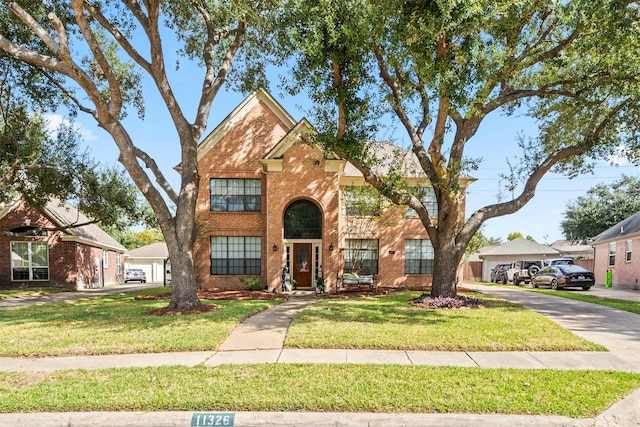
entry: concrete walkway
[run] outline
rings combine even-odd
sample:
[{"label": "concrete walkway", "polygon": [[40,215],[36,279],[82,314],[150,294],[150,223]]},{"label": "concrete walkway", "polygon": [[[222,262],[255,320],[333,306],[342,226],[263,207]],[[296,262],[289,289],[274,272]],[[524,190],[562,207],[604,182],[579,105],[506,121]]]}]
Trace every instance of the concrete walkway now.
[{"label": "concrete walkway", "polygon": [[[205,352],[148,354],[27,359],[21,358],[0,358],[0,371],[49,371],[65,369],[95,369],[114,367],[177,365],[192,366],[203,364],[210,366],[233,363],[351,363],[514,368],[640,371],[640,316],[601,306],[535,293],[492,286],[469,284],[468,288],[510,300],[539,312],[580,336],[609,348],[611,352],[445,352],[282,349],[287,328],[296,313],[316,300],[312,295],[301,293],[292,295],[291,300],[251,317],[233,331],[217,351]],[[640,390],[637,390],[594,419],[572,419],[564,417],[457,414],[379,414],[273,413],[235,413],[235,426],[423,426],[427,425],[456,426],[640,426]],[[147,413],[124,413],[0,414],[0,425],[79,426],[117,425],[122,426],[189,426],[193,412],[173,412]],[[612,298],[640,300],[640,292],[593,288],[590,293]]]}]

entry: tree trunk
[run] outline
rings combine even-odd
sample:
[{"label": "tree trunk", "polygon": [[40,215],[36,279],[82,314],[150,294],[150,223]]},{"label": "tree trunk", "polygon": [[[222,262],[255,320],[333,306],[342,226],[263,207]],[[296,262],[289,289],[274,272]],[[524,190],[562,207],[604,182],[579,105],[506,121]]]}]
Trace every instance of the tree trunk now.
[{"label": "tree trunk", "polygon": [[461,253],[456,247],[454,238],[451,236],[442,236],[443,232],[439,232],[440,236],[434,244],[434,266],[432,278],[432,282],[431,297],[454,297],[457,295],[458,273],[458,267],[462,258]]},{"label": "tree trunk", "polygon": [[171,273],[172,285],[171,300],[167,308],[178,309],[189,309],[202,304],[197,296],[197,287],[195,279],[195,267],[192,254],[193,244],[189,244],[185,242],[176,241],[171,244],[167,238],[167,243],[171,264]]}]

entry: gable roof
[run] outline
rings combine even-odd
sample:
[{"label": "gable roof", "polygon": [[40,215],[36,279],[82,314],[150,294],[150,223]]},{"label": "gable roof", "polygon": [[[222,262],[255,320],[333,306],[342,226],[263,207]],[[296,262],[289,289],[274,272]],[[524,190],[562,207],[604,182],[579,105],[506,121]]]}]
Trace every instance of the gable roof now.
[{"label": "gable roof", "polygon": [[604,231],[594,238],[594,245],[612,240],[618,240],[622,238],[626,238],[640,233],[640,212],[638,212],[633,215],[621,221],[608,229]]},{"label": "gable roof", "polygon": [[[127,249],[94,223],[90,223],[89,219],[74,207],[57,199],[52,199],[46,204],[42,210],[43,214],[50,218],[53,223],[58,227],[70,227],[71,228],[65,228],[60,240],[67,241],[76,241],[93,246],[123,252]],[[10,206],[6,206],[0,213],[0,220],[23,202],[18,201]],[[71,227],[76,224],[84,224],[89,223],[78,227]]]},{"label": "gable roof", "polygon": [[[66,234],[62,236],[62,240],[75,240],[87,244],[123,252],[127,249],[93,222],[79,227],[70,228],[65,230]],[[76,224],[88,223],[89,219],[68,203],[64,203],[56,199],[48,202],[45,208],[45,212],[59,227],[65,227]]]},{"label": "gable roof", "polygon": [[157,242],[148,245],[133,249],[127,252],[127,257],[132,258],[163,258],[163,259],[168,257],[168,251],[166,242]]},{"label": "gable roof", "polygon": [[261,102],[275,115],[277,116],[288,130],[293,129],[297,122],[292,117],[266,90],[261,89],[246,97],[209,135],[208,134],[198,147],[197,156],[199,160],[208,152],[239,122],[248,115],[253,108]]},{"label": "gable roof", "polygon": [[560,253],[558,251],[546,245],[544,245],[522,238],[518,238],[499,246],[495,246],[481,254],[481,257],[492,256],[541,256],[552,255],[556,256]]}]

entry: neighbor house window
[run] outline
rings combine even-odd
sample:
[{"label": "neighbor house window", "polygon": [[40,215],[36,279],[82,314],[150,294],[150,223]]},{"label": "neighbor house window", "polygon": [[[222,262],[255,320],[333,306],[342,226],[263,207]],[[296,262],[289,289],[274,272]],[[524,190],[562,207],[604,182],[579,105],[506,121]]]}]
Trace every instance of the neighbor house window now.
[{"label": "neighbor house window", "polygon": [[632,248],[632,242],[633,241],[629,240],[627,241],[626,242],[626,256],[625,258],[626,262],[631,262]]},{"label": "neighbor house window", "polygon": [[617,243],[613,242],[609,244],[609,266],[615,266],[616,250],[616,244]]},{"label": "neighbor house window", "polygon": [[430,240],[426,239],[407,239],[405,242],[405,274],[433,274],[434,256],[434,251]]},{"label": "neighbor house window", "polygon": [[48,244],[45,242],[11,242],[11,272],[13,281],[44,281],[49,280],[49,273]]},{"label": "neighbor house window", "polygon": [[211,238],[211,275],[259,275],[261,272],[261,238],[248,236],[217,236]]},{"label": "neighbor house window", "polygon": [[344,188],[343,192],[345,200],[345,208],[347,216],[380,216],[381,202],[380,195],[376,190],[362,186],[349,186]]},{"label": "neighbor house window", "polygon": [[104,268],[108,268],[108,256],[109,252],[107,250],[103,250],[102,254],[103,256],[103,266]]},{"label": "neighbor house window", "polygon": [[121,266],[122,258],[122,254],[120,253],[116,253],[116,274],[121,274],[122,272],[122,264]]},{"label": "neighbor house window", "polygon": [[261,210],[261,183],[260,179],[210,179],[210,207],[211,211],[220,212],[257,212]]},{"label": "neighbor house window", "polygon": [[344,251],[344,271],[347,273],[356,273],[362,275],[374,275],[378,274],[378,249],[379,245],[377,239],[346,239]]},{"label": "neighbor house window", "polygon": [[[420,199],[422,203],[428,211],[431,217],[437,217],[437,202],[434,190],[432,187],[421,187],[414,190],[413,194]],[[410,217],[418,217],[417,213],[413,208],[407,207],[406,215]]]}]

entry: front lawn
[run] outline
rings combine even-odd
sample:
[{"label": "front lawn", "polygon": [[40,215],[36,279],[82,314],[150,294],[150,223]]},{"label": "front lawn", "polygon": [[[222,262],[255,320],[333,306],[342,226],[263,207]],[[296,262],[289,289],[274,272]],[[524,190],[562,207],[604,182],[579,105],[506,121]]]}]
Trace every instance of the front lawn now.
[{"label": "front lawn", "polygon": [[535,312],[504,300],[477,293],[461,293],[479,299],[484,308],[443,310],[424,309],[411,306],[408,302],[420,294],[415,292],[399,292],[381,296],[340,299],[322,299],[297,315],[288,331],[285,346],[291,348],[331,348],[472,351],[601,351],[605,348],[582,339]]},{"label": "front lawn", "polygon": [[227,300],[203,301],[205,303],[221,305],[223,309],[201,314],[154,316],[144,314],[155,308],[167,307],[169,300],[134,300],[135,295],[147,295],[168,292],[163,288],[155,288],[131,293],[122,293],[57,303],[0,310],[0,356],[11,357],[29,357],[163,352],[216,350],[234,327],[247,317],[279,303],[279,300],[260,301],[256,300],[231,301]]},{"label": "front lawn", "polygon": [[0,373],[0,412],[115,411],[322,411],[343,412],[530,414],[593,417],[640,385],[640,374],[616,372],[494,369],[382,365],[266,364],[262,365],[225,365],[214,368],[199,366],[192,368],[174,367],[110,369],[94,371],[66,371],[50,373]]}]

